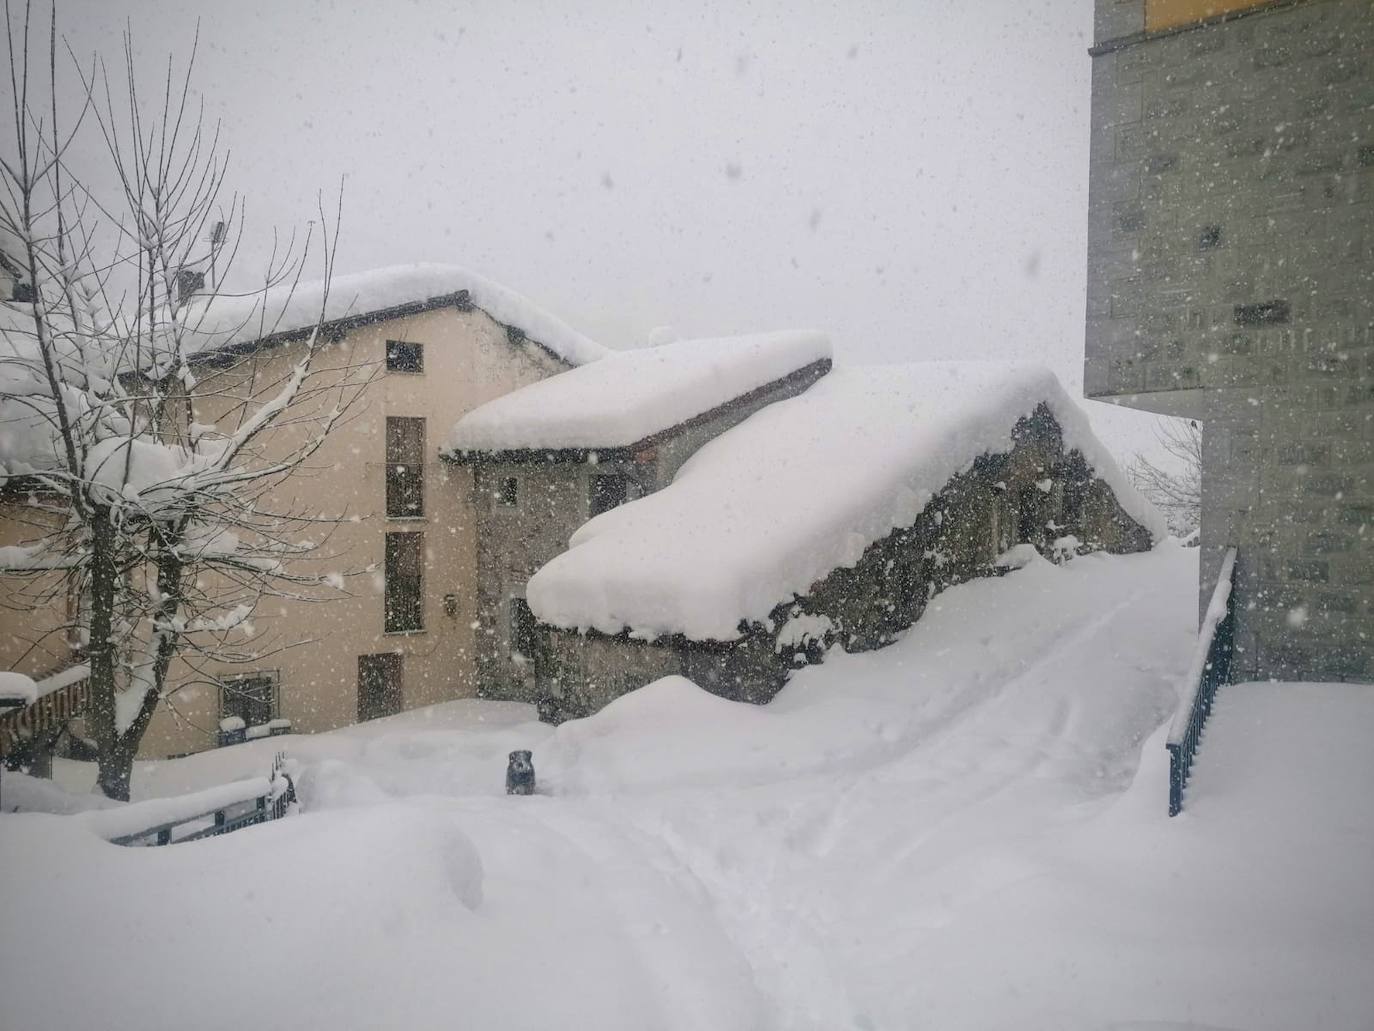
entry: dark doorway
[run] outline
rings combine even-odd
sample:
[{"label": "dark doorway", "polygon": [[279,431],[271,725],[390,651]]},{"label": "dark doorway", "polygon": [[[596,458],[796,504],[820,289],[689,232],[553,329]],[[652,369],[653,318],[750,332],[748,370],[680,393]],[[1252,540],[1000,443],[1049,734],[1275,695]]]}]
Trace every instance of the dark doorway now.
[{"label": "dark doorway", "polygon": [[358,693],[358,718],[360,722],[395,714],[402,710],[402,656],[394,652],[359,656]]},{"label": "dark doorway", "polygon": [[1040,544],[1042,540],[1045,520],[1046,495],[1034,486],[1021,489],[1018,498],[1018,542]]},{"label": "dark doorway", "polygon": [[538,640],[537,621],[525,599],[519,597],[510,599],[510,646],[512,654],[528,659],[534,658]]}]

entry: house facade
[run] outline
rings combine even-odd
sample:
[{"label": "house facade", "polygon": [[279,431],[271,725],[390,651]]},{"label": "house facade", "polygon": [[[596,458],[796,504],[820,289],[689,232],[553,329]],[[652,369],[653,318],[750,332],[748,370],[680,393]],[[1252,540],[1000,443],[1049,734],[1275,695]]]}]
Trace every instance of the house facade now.
[{"label": "house facade", "polygon": [[[438,437],[467,409],[600,356],[600,348],[506,291],[458,269],[420,265],[417,270],[387,270],[334,278],[324,331],[331,343],[318,360],[326,373],[367,367],[376,373],[351,410],[304,465],[263,500],[276,511],[310,511],[331,522],[294,531],[320,539],[319,551],[309,557],[312,572],[339,573],[328,603],[268,598],[260,603],[242,643],[228,641],[240,660],[227,662],[183,655],[168,674],[171,688],[143,737],[142,756],[161,757],[200,751],[218,744],[220,720],[237,716],[247,728],[289,725],[298,732],[323,731],[476,692],[477,534],[470,469],[438,461]],[[266,397],[298,361],[320,309],[309,302],[275,313],[273,333],[257,337],[229,302],[225,313],[205,329],[210,342],[192,363],[203,388],[195,422],[233,424],[235,396]],[[79,658],[53,629],[64,621],[59,614],[6,615],[0,642],[0,666],[41,676],[52,666]],[[290,451],[312,415],[308,410],[266,440],[264,452]],[[26,539],[26,528],[13,505],[0,531],[6,543]],[[318,392],[318,407],[335,403],[332,391]],[[299,289],[304,302],[314,301],[306,284]]]},{"label": "house facade", "polygon": [[1093,65],[1085,392],[1091,397],[1167,415],[1193,417],[1203,424],[1203,503],[1200,608],[1210,595],[1226,548],[1237,547],[1235,679],[1374,681],[1374,63],[1374,12],[1365,0],[1248,3],[1184,0],[1097,0]]}]

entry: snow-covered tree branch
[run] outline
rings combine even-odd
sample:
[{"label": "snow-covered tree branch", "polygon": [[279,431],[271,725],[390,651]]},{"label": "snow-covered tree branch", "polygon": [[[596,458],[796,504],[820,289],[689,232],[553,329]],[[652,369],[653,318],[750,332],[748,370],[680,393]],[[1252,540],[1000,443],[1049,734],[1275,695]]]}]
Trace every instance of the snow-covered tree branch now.
[{"label": "snow-covered tree branch", "polygon": [[1138,454],[1128,469],[1133,485],[1165,515],[1171,532],[1176,536],[1185,537],[1197,531],[1201,524],[1202,429],[1195,420],[1160,420],[1156,433],[1158,441],[1170,460],[1158,463]]},{"label": "snow-covered tree branch", "polygon": [[[33,512],[33,539],[0,549],[0,572],[14,605],[66,605],[67,620],[58,630],[85,652],[93,692],[87,727],[97,743],[102,791],[127,799],[133,758],[180,655],[240,657],[242,640],[258,636],[254,615],[264,598],[317,599],[342,592],[340,575],[313,572],[328,551],[331,525],[348,514],[304,509],[283,485],[349,416],[375,372],[322,333],[341,212],[320,210],[309,232],[275,244],[265,268],[229,296],[245,222],[240,198],[224,196],[228,157],[192,86],[195,45],[183,63],[170,57],[146,103],[133,42],[127,35],[114,74],[99,57],[85,65],[60,42],[55,11],[42,20],[30,5],[5,11],[13,97],[12,127],[0,145],[0,252],[22,288],[0,311],[0,480],[12,498],[26,495]],[[307,301],[319,307],[313,328],[261,346],[225,346],[228,340],[271,338],[307,267],[321,274]],[[94,141],[109,167],[79,166],[71,157],[79,132]],[[67,119],[58,100],[75,88],[77,112]]]}]

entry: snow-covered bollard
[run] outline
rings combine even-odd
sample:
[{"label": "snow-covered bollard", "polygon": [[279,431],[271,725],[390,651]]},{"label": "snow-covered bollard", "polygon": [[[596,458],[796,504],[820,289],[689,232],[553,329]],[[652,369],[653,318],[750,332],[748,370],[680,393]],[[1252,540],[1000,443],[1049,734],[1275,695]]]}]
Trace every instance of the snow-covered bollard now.
[{"label": "snow-covered bollard", "polygon": [[535,773],[532,761],[532,752],[528,750],[517,750],[509,753],[509,758],[506,776],[506,792],[511,795],[529,795],[535,792]]},{"label": "snow-covered bollard", "polygon": [[218,743],[220,747],[243,743],[245,739],[246,725],[244,720],[237,716],[229,716],[219,721],[219,738]]}]

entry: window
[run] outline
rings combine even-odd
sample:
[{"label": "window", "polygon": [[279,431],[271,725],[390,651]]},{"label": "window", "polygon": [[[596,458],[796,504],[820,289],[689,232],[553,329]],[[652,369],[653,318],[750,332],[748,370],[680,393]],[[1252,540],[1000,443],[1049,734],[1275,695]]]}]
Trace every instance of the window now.
[{"label": "window", "polygon": [[360,656],[358,660],[358,694],[357,709],[359,722],[395,714],[403,709],[402,679],[403,675],[403,660],[401,655],[396,653],[383,653]]},{"label": "window", "polygon": [[397,372],[417,374],[423,372],[424,344],[395,340],[387,340],[386,345],[386,367],[388,372]]},{"label": "window", "polygon": [[387,533],[385,540],[385,578],[384,629],[388,634],[423,630],[422,559],[423,533]]},{"label": "window", "polygon": [[226,678],[221,682],[220,718],[237,717],[242,719],[246,727],[260,726],[276,718],[278,698],[276,674],[259,672]]},{"label": "window", "polygon": [[527,658],[533,657],[537,643],[537,621],[524,598],[511,598],[510,603],[510,649],[512,654]]},{"label": "window", "polygon": [[503,506],[512,507],[518,503],[518,480],[515,476],[501,479],[496,496],[498,504]]},{"label": "window", "polygon": [[419,517],[424,514],[424,456],[425,422],[424,418],[386,417],[386,513],[389,518]]},{"label": "window", "polygon": [[590,516],[596,516],[622,504],[628,499],[628,479],[622,474],[598,474],[590,477],[589,508]]}]

